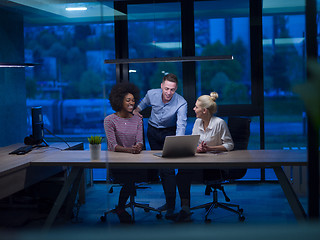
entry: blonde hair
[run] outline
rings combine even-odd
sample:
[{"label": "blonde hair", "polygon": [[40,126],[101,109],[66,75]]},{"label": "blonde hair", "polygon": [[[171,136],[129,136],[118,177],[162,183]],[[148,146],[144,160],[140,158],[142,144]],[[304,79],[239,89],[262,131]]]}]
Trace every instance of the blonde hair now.
[{"label": "blonde hair", "polygon": [[216,113],[217,111],[217,107],[216,100],[218,97],[218,93],[216,92],[211,92],[210,95],[203,95],[201,96],[197,99],[199,102],[200,107],[208,109],[210,114],[212,115]]}]

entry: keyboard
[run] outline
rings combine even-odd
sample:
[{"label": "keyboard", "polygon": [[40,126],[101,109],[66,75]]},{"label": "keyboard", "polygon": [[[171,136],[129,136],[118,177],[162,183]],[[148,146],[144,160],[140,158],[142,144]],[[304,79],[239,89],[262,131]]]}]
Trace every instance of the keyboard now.
[{"label": "keyboard", "polygon": [[33,147],[34,146],[28,145],[26,146],[24,146],[17,149],[9,153],[10,154],[22,155],[27,153],[31,151]]}]

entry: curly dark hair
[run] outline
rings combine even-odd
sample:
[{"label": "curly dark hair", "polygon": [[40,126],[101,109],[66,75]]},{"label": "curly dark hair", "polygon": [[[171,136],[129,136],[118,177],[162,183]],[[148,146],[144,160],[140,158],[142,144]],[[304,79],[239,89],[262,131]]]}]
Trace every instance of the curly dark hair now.
[{"label": "curly dark hair", "polygon": [[109,97],[110,103],[113,110],[117,112],[121,111],[123,104],[124,97],[129,93],[130,93],[134,96],[135,102],[135,107],[137,106],[138,102],[140,99],[140,91],[138,87],[132,83],[118,83],[112,87]]}]

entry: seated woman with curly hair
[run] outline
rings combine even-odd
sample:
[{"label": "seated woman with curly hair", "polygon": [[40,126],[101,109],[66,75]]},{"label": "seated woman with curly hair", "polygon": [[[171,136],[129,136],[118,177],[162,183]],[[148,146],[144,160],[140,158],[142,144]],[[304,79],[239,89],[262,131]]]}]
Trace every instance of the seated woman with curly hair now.
[{"label": "seated woman with curly hair", "polygon": [[[104,127],[107,139],[108,151],[123,152],[135,154],[139,154],[143,148],[143,133],[142,129],[143,125],[142,120],[138,115],[133,115],[132,112],[136,106],[137,102],[140,98],[139,89],[134,84],[128,83],[118,83],[113,87],[109,96],[110,103],[112,108],[115,112],[104,119]],[[125,209],[125,205],[130,195],[135,189],[135,183],[139,176],[141,177],[139,171],[131,169],[112,169],[111,172],[112,177],[123,184],[121,191],[120,190],[118,205],[116,209],[117,214],[121,223],[130,223],[132,220],[131,216]]]}]

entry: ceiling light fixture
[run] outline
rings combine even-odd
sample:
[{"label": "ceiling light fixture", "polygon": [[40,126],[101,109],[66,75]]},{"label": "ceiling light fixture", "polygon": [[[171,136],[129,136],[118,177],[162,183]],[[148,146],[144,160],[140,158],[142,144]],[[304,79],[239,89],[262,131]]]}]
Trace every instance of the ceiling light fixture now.
[{"label": "ceiling light fixture", "polygon": [[67,6],[66,11],[86,11],[87,9],[87,7],[68,7]]},{"label": "ceiling light fixture", "polygon": [[207,61],[226,60],[232,60],[234,59],[232,55],[223,55],[221,56],[199,56],[179,57],[173,57],[153,58],[148,58],[128,59],[122,59],[104,60],[105,65],[106,64],[120,64],[139,63],[143,63],[162,62],[183,62],[202,61]]},{"label": "ceiling light fixture", "polygon": [[16,68],[31,67],[36,67],[34,66],[38,65],[40,64],[29,63],[0,63],[0,68]]}]

